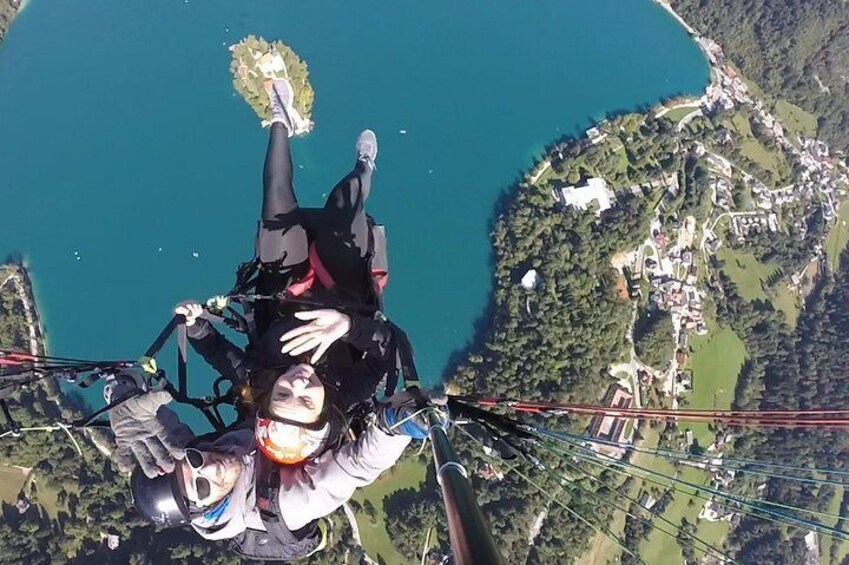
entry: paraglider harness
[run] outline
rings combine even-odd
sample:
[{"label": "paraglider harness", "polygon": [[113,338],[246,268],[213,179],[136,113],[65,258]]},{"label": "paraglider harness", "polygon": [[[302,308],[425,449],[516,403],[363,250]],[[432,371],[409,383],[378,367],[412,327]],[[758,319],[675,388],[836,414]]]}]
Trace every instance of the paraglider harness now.
[{"label": "paraglider harness", "polygon": [[256,560],[275,560],[290,561],[305,557],[317,551],[324,541],[324,536],[319,526],[319,520],[315,520],[293,532],[282,518],[282,512],[279,505],[280,489],[279,467],[275,463],[260,455],[256,460],[256,474],[255,483],[256,503],[265,531],[248,528],[230,542],[231,550],[243,557]]},{"label": "paraglider harness", "polygon": [[[323,263],[315,246],[316,234],[322,227],[323,209],[302,208],[303,224],[307,233],[309,245],[309,264],[306,274],[277,293],[261,295],[256,293],[261,264],[256,257],[237,268],[235,285],[226,296],[213,298],[207,304],[207,311],[204,317],[211,322],[224,324],[239,332],[247,335],[249,347],[255,347],[266,328],[257,325],[256,306],[258,302],[298,304],[318,308],[332,308],[344,313],[361,315],[379,320],[391,330],[392,336],[388,356],[395,359],[395,370],[390,372],[385,382],[380,387],[386,396],[391,396],[398,387],[399,379],[403,374],[404,384],[418,384],[418,376],[413,359],[413,349],[405,332],[386,318],[382,311],[383,292],[389,277],[387,246],[385,228],[368,215],[369,237],[366,261],[367,265],[366,300],[355,302],[347,300],[341,295],[335,296],[331,303],[309,297],[307,292],[317,285],[332,292],[336,289],[336,282]],[[241,312],[232,306],[238,303]]]},{"label": "paraglider harness", "polygon": [[[382,315],[382,292],[388,279],[388,265],[385,232],[369,215],[368,294],[365,304],[335,300],[332,305],[304,295],[317,283],[332,292],[335,283],[319,257],[314,244],[315,228],[321,224],[322,209],[303,209],[310,248],[308,273],[278,293],[265,295],[256,294],[260,264],[257,257],[239,266],[234,287],[227,295],[216,297],[207,302],[203,317],[211,323],[222,323],[234,330],[247,335],[249,347],[255,347],[264,328],[257,328],[256,304],[261,301],[297,303],[318,308],[332,307],[342,312],[372,317],[387,325],[392,334],[388,355],[395,360],[395,369],[382,384],[386,396],[393,395],[402,377],[404,386],[418,384],[418,377],[413,358],[413,350],[405,332]],[[184,316],[175,315],[156,338],[139,361],[91,362],[54,357],[39,357],[13,352],[0,352],[0,368],[15,365],[23,370],[2,375],[7,382],[0,385],[0,408],[13,435],[19,435],[21,428],[13,418],[3,398],[12,388],[43,378],[60,375],[68,382],[85,389],[99,380],[134,367],[142,368],[149,389],[160,388],[168,391],[177,403],[190,405],[201,411],[215,430],[210,436],[219,435],[228,429],[219,409],[222,404],[237,405],[232,389],[222,392],[221,387],[228,378],[221,376],[213,382],[213,396],[193,397],[188,394],[187,363],[187,333]],[[324,537],[317,520],[296,531],[289,530],[282,518],[279,502],[280,488],[278,466],[260,455],[257,459],[255,486],[257,506],[266,531],[248,529],[231,541],[231,549],[242,556],[251,559],[288,561],[307,556],[318,549]],[[103,407],[64,426],[70,428],[109,427],[109,421],[97,418],[143,391],[139,389],[110,402]],[[177,337],[177,385],[172,384],[156,363],[156,356],[175,332]],[[352,409],[354,423],[361,420],[358,416],[373,410],[372,402],[367,402]],[[353,425],[355,434],[363,430]],[[233,305],[241,306],[240,313]],[[32,374],[23,376],[26,369]]]}]

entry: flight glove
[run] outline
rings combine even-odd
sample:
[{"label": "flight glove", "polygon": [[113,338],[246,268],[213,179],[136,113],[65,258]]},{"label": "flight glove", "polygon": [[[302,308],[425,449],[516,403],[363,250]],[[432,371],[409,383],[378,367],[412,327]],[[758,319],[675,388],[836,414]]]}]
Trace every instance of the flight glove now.
[{"label": "flight glove", "polygon": [[191,430],[181,422],[173,411],[165,407],[173,398],[167,391],[144,392],[124,402],[109,411],[109,420],[117,445],[117,465],[121,472],[130,472],[134,465],[134,458],[148,478],[154,478],[160,474],[172,472],[175,468],[176,461],[184,457],[184,447],[194,438]]}]

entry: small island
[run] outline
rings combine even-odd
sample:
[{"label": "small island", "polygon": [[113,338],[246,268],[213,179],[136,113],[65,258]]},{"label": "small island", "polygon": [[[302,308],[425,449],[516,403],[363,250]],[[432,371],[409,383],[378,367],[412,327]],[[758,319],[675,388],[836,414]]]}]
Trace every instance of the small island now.
[{"label": "small island", "polygon": [[23,6],[24,0],[0,0],[0,44],[2,42],[15,17]]},{"label": "small island", "polygon": [[312,130],[311,112],[314,100],[314,92],[309,81],[309,74],[306,63],[288,46],[280,41],[269,42],[263,38],[251,35],[229,48],[232,54],[231,69],[235,89],[245,100],[261,119],[264,127],[270,124],[271,112],[270,104],[266,92],[266,85],[269,81],[282,78],[289,80],[295,93],[293,123],[295,128],[294,135],[304,135]]}]

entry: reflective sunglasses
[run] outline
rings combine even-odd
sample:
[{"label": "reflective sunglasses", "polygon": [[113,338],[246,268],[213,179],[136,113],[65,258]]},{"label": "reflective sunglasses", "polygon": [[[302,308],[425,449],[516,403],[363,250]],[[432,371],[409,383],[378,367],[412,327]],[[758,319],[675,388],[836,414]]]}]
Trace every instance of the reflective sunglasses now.
[{"label": "reflective sunglasses", "polygon": [[[205,465],[205,456],[202,452],[192,448],[185,449],[185,461],[193,471],[198,471]],[[200,476],[196,476],[194,484],[197,495],[199,500],[203,500],[210,496],[211,492],[211,484],[209,480]]]}]

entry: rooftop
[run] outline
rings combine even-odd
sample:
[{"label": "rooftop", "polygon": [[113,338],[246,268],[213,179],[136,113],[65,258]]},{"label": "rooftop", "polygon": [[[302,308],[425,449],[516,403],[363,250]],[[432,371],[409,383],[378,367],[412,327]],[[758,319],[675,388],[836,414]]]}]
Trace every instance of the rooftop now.
[{"label": "rooftop", "polygon": [[555,196],[558,200],[565,204],[581,210],[588,210],[592,206],[597,215],[611,207],[614,199],[614,195],[607,185],[606,181],[601,178],[589,178],[584,186],[564,186],[555,189]]}]

